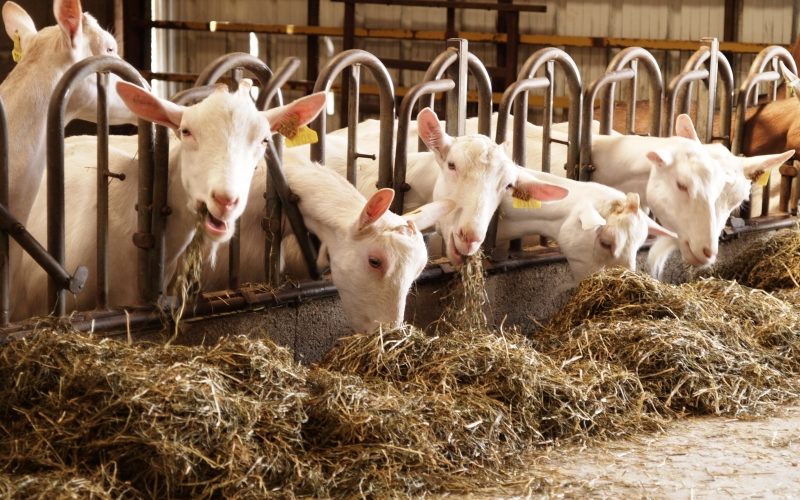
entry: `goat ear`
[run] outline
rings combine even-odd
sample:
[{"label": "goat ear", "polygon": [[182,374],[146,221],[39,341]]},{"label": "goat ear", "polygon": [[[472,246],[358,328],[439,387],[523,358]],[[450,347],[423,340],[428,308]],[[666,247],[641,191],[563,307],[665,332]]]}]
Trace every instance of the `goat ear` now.
[{"label": "goat ear", "polygon": [[370,197],[359,216],[358,227],[359,231],[378,220],[388,209],[394,197],[394,190],[390,188],[384,188],[379,190]]},{"label": "goat ear", "polygon": [[539,201],[556,201],[565,198],[569,193],[569,189],[557,185],[544,182],[534,178],[529,174],[522,167],[518,167],[519,172],[519,176],[514,186],[514,191],[520,191]]},{"label": "goat ear", "polygon": [[583,230],[592,230],[600,227],[606,225],[607,221],[594,207],[590,207],[581,211],[579,215],[579,219]]},{"label": "goat ear", "polygon": [[647,217],[648,230],[648,234],[654,236],[664,236],[677,239],[677,234],[670,230],[660,225],[656,221],[649,217]]},{"label": "goat ear", "polygon": [[675,127],[675,135],[681,137],[700,142],[699,138],[690,116],[686,114],[681,114],[676,118]]},{"label": "goat ear", "polygon": [[663,168],[672,163],[673,158],[671,153],[667,150],[654,150],[647,153],[647,157],[654,165],[658,167]]},{"label": "goat ear", "polygon": [[293,102],[279,107],[266,110],[264,113],[273,132],[279,132],[283,135],[293,137],[299,128],[311,122],[320,112],[325,107],[326,101],[326,92],[319,92],[295,100]]},{"label": "goat ear", "polygon": [[185,108],[169,101],[158,98],[142,88],[127,82],[121,81],[116,84],[117,93],[129,109],[135,114],[141,118],[154,123],[166,126],[174,130],[179,128],[183,112]]},{"label": "goat ear", "polygon": [[406,220],[413,223],[421,232],[432,226],[440,219],[452,211],[456,205],[454,201],[447,199],[435,201],[422,206],[413,211],[403,215]]},{"label": "goat ear", "polygon": [[437,153],[442,158],[446,157],[449,148],[452,143],[452,139],[442,128],[437,116],[431,108],[427,107],[421,110],[417,115],[418,135],[430,150]]},{"label": "goat ear", "polygon": [[745,177],[755,181],[764,173],[783,164],[795,155],[795,150],[789,150],[784,153],[754,156],[750,157],[742,157],[743,171]]},{"label": "goat ear", "polygon": [[55,0],[53,7],[54,15],[60,27],[70,41],[72,47],[76,47],[76,43],[82,36],[82,23],[83,15],[80,0]]},{"label": "goat ear", "polygon": [[2,8],[2,16],[6,31],[9,37],[13,40],[15,33],[21,37],[36,33],[35,24],[27,12],[19,5],[12,1],[7,1]]}]

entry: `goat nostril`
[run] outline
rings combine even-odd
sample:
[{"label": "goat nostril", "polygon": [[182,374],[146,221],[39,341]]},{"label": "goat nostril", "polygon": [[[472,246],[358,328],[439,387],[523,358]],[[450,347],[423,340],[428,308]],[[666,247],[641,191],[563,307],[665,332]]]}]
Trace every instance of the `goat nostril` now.
[{"label": "goat nostril", "polygon": [[236,206],[239,201],[239,197],[233,198],[226,195],[219,194],[215,192],[212,192],[212,199],[218,204],[222,207],[228,208],[232,208]]},{"label": "goat nostril", "polygon": [[704,255],[708,258],[711,258],[713,255],[712,251],[707,247],[704,247],[703,250]]}]

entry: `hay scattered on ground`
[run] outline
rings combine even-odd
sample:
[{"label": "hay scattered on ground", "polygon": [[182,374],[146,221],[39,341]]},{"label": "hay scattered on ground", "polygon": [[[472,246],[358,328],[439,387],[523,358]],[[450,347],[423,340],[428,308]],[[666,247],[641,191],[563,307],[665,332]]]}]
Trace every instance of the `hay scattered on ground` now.
[{"label": "hay scattered on ground", "polygon": [[[462,291],[452,295],[451,316],[440,322],[432,335],[410,326],[343,338],[319,365],[306,368],[293,361],[292,353],[269,342],[241,337],[223,339],[211,348],[125,343],[69,332],[47,330],[0,347],[0,377],[7,382],[0,392],[0,494],[45,498],[64,496],[93,498],[273,496],[374,497],[413,496],[434,492],[472,492],[481,484],[517,481],[506,472],[521,461],[523,451],[565,442],[615,438],[658,428],[667,420],[686,412],[749,416],[769,413],[779,404],[796,398],[800,387],[800,312],[795,305],[732,281],[709,279],[676,287],[630,271],[612,270],[584,279],[565,308],[531,338],[509,329],[489,330],[484,310],[483,272],[480,257],[465,265]],[[531,486],[547,492],[547,482],[533,478]]]},{"label": "hay scattered on ground", "polygon": [[795,289],[800,288],[800,228],[796,227],[792,229],[786,229],[776,232],[765,238],[756,240],[747,247],[735,258],[726,263],[716,266],[711,270],[710,274],[721,279],[734,280],[748,287],[771,291],[782,289]]}]

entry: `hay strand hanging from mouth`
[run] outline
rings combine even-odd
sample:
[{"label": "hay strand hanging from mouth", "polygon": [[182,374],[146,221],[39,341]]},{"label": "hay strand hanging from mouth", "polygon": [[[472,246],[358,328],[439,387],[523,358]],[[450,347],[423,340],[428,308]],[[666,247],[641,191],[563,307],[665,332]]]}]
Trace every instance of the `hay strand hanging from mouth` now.
[{"label": "hay strand hanging from mouth", "polygon": [[171,311],[171,317],[173,324],[173,334],[168,343],[176,339],[179,333],[180,322],[188,305],[192,302],[201,289],[202,272],[203,268],[205,239],[204,234],[204,214],[202,210],[196,225],[194,235],[181,257],[178,271],[175,280],[172,293],[177,297],[178,303],[177,307]]},{"label": "hay strand hanging from mouth", "polygon": [[445,330],[453,329],[462,330],[485,330],[488,326],[488,320],[484,309],[488,301],[485,284],[485,276],[483,264],[484,258],[483,250],[479,250],[476,254],[464,257],[464,262],[449,284],[448,292],[443,298],[446,303],[439,323],[442,323]]}]

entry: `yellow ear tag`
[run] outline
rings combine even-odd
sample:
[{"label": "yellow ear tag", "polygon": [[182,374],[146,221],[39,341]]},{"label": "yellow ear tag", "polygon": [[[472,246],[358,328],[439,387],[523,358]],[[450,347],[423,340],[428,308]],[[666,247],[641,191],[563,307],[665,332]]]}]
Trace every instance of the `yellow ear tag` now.
[{"label": "yellow ear tag", "polygon": [[525,191],[520,190],[515,188],[512,194],[512,208],[541,208],[541,201],[536,199],[531,196]]},{"label": "yellow ear tag", "polygon": [[18,63],[22,58],[22,50],[20,37],[18,33],[19,32],[15,32],[12,38],[13,40],[12,58],[15,63]]},{"label": "yellow ear tag", "polygon": [[285,143],[286,147],[293,147],[308,144],[312,144],[318,142],[318,136],[315,131],[307,126],[303,126],[298,129],[292,137],[287,137]]},{"label": "yellow ear tag", "polygon": [[770,170],[767,170],[761,174],[758,178],[756,182],[759,186],[763,187],[767,186],[768,183],[770,178]]},{"label": "yellow ear tag", "polygon": [[541,208],[541,201],[534,198],[530,198],[526,200],[513,196],[512,199],[512,204],[513,208]]}]

